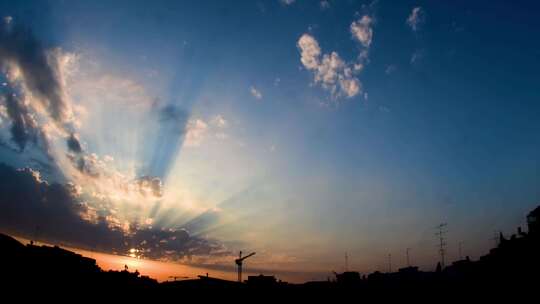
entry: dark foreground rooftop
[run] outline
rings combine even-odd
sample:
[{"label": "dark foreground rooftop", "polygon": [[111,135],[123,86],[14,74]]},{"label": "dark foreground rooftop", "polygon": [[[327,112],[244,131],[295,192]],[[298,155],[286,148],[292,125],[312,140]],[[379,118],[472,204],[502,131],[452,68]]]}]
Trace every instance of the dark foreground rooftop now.
[{"label": "dark foreground rooftop", "polygon": [[491,297],[500,294],[531,296],[537,299],[536,290],[540,283],[540,231],[538,227],[538,208],[528,216],[528,232],[524,232],[520,229],[508,238],[501,233],[499,237],[499,245],[477,261],[473,261],[468,258],[455,262],[444,268],[439,266],[435,272],[420,272],[417,267],[407,267],[393,273],[385,273],[377,272],[365,275],[353,271],[337,274],[333,280],[295,284],[288,284],[279,280],[272,276],[251,276],[243,283],[214,278],[203,275],[197,279],[159,283],[153,279],[128,270],[120,271],[105,271],[98,267],[95,260],[55,246],[38,246],[30,244],[24,245],[10,236],[0,234],[0,287],[4,292],[20,290],[45,292],[50,295],[60,295],[72,292],[89,295],[109,294],[112,292],[116,295],[169,297],[173,298],[181,296],[216,297],[242,295],[244,299],[261,299],[285,297],[339,297],[344,296],[355,299],[368,298],[390,299],[434,295],[456,296],[474,293]]}]

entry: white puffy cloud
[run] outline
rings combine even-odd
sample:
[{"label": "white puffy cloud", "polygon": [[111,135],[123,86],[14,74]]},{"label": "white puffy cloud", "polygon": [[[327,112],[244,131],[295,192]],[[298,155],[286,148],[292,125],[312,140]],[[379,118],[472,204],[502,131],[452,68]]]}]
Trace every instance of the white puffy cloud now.
[{"label": "white puffy cloud", "polygon": [[298,41],[297,45],[301,51],[301,61],[304,66],[308,69],[316,69],[319,64],[319,58],[321,54],[321,50],[318,43],[315,38],[308,34],[303,34]]},{"label": "white puffy cloud", "polygon": [[354,75],[353,71],[357,71],[354,67],[342,60],[337,52],[332,52],[321,56],[321,50],[318,43],[314,37],[306,33],[301,36],[297,44],[301,54],[301,61],[305,68],[314,72],[314,83],[331,92],[332,99],[336,99],[343,96],[350,98],[356,96],[361,90],[361,83]]},{"label": "white puffy cloud", "polygon": [[348,63],[341,58],[338,53],[334,51],[327,54],[323,54],[317,40],[311,35],[306,33],[301,36],[297,43],[300,53],[303,66],[314,73],[314,83],[319,85],[330,92],[334,100],[343,97],[351,98],[362,92],[362,86],[357,76],[364,68],[369,61],[369,49],[372,43],[373,37],[373,28],[374,20],[371,16],[366,14],[351,23],[350,29],[353,39],[359,42],[361,46],[360,51],[355,61]]},{"label": "white puffy cloud", "polygon": [[250,87],[250,92],[252,96],[259,100],[263,98],[263,96],[261,92],[253,86]]},{"label": "white puffy cloud", "polygon": [[364,47],[369,48],[371,44],[373,36],[373,31],[372,26],[373,20],[369,15],[365,15],[357,21],[353,21],[350,26],[350,30],[353,35],[353,37],[357,39]]},{"label": "white puffy cloud", "polygon": [[406,22],[411,28],[414,32],[418,31],[425,20],[425,14],[424,10],[420,7],[414,7],[411,12],[406,21]]}]

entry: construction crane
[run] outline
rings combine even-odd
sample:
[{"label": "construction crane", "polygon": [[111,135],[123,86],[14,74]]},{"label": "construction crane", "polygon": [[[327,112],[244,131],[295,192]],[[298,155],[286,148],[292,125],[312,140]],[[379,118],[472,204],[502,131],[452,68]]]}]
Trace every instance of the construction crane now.
[{"label": "construction crane", "polygon": [[238,282],[242,283],[242,269],[243,261],[248,258],[256,254],[253,252],[245,256],[242,256],[242,251],[240,251],[239,254],[239,258],[235,260],[238,270]]}]

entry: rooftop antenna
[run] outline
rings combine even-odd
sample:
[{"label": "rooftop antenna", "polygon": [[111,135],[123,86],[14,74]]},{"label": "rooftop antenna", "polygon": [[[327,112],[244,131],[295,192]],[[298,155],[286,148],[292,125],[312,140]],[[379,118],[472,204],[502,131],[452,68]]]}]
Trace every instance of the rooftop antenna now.
[{"label": "rooftop antenna", "polygon": [[411,266],[410,262],[410,258],[409,254],[410,248],[406,248],[406,254],[407,266],[409,267]]},{"label": "rooftop antenna", "polygon": [[348,272],[348,255],[346,251],[345,254],[345,271]]},{"label": "rooftop antenna", "polygon": [[248,258],[256,254],[253,252],[243,257],[242,256],[242,251],[240,251],[239,254],[239,258],[235,260],[238,270],[238,282],[242,283],[242,269],[243,261]]},{"label": "rooftop antenna", "polygon": [[391,254],[388,254],[388,263],[389,273],[393,272],[392,271],[392,259]]},{"label": "rooftop antenna", "polygon": [[499,237],[499,233],[498,231],[494,231],[494,236],[489,240],[492,240],[494,242],[495,248],[499,246],[499,242],[500,238]]},{"label": "rooftop antenna", "polygon": [[439,242],[439,251],[441,259],[441,267],[444,268],[445,264],[445,258],[446,250],[445,248],[446,244],[445,239],[445,235],[448,231],[444,228],[447,226],[447,223],[441,223],[435,228],[439,231],[434,235],[438,236]]}]

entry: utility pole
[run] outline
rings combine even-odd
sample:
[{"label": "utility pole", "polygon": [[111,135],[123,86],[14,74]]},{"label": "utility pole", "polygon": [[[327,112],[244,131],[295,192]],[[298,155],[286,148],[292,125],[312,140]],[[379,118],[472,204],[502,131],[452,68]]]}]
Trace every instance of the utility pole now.
[{"label": "utility pole", "polygon": [[392,271],[392,265],[391,254],[388,254],[388,268],[390,270],[388,270],[390,274]]},{"label": "utility pole", "polygon": [[410,258],[409,254],[410,248],[406,248],[406,254],[407,266],[409,267],[411,266],[410,262]]},{"label": "utility pole", "polygon": [[346,251],[345,254],[345,272],[348,272],[348,255]]},{"label": "utility pole", "polygon": [[447,223],[440,223],[436,228],[438,231],[434,234],[438,237],[439,243],[438,248],[439,246],[439,251],[441,259],[441,267],[444,268],[445,264],[445,258],[446,250],[445,248],[446,244],[445,239],[445,235],[448,231],[444,228],[447,226]]}]

